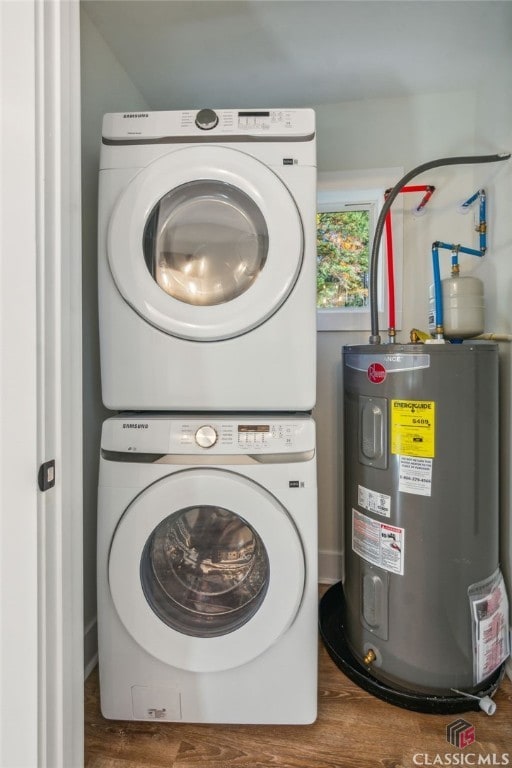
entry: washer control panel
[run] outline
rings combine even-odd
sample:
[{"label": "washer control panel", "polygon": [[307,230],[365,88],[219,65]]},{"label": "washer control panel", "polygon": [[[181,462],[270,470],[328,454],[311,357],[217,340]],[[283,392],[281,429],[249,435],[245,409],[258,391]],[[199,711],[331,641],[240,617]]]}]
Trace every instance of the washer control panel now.
[{"label": "washer control panel", "polygon": [[213,425],[202,425],[196,430],[195,425],[187,423],[180,424],[179,432],[173,430],[173,442],[178,442],[180,446],[189,446],[194,440],[201,448],[210,448],[217,444],[222,449],[227,449],[231,452],[239,452],[264,451],[272,447],[272,452],[287,451],[294,447],[297,436],[301,431],[300,425],[289,423],[238,423],[220,422]]},{"label": "washer control panel", "polygon": [[145,417],[138,414],[121,415],[107,419],[103,426],[102,437],[102,449],[109,451],[198,455],[205,453],[222,455],[294,453],[313,450],[315,446],[315,427],[313,419],[307,415],[297,414],[287,417],[228,416],[211,418],[210,413],[200,417],[195,414],[188,418],[184,416],[169,417],[157,414]]},{"label": "washer control panel", "polygon": [[173,422],[171,430],[172,452],[180,453],[197,452],[197,447],[205,449],[216,448],[218,453],[237,453],[284,452],[303,449],[297,447],[303,428],[302,423],[282,422],[259,422],[249,421],[245,423],[221,421],[215,420],[215,423],[203,423],[199,427],[195,421]]}]

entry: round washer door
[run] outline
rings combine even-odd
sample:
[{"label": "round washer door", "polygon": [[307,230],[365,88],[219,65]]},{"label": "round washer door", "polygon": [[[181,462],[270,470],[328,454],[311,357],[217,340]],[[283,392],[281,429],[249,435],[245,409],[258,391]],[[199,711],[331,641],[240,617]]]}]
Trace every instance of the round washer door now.
[{"label": "round washer door", "polygon": [[255,658],[276,642],[294,621],[302,599],[305,580],[305,561],[299,534],[287,512],[277,499],[258,484],[231,471],[212,469],[187,469],[161,479],[141,493],[127,508],[114,533],[109,559],[109,583],[114,605],[127,631],[144,650],[168,665],[195,672],[218,671],[239,666]]},{"label": "round washer door", "polygon": [[143,318],[160,330],[183,339],[205,341],[228,339],[245,333],[264,322],[277,311],[292,291],[301,269],[304,247],[302,222],[295,202],[289,190],[274,172],[258,160],[240,151],[223,147],[202,146],[180,149],[156,160],[137,174],[122,193],[112,213],[107,238],[108,263],[117,288],[128,304]]}]

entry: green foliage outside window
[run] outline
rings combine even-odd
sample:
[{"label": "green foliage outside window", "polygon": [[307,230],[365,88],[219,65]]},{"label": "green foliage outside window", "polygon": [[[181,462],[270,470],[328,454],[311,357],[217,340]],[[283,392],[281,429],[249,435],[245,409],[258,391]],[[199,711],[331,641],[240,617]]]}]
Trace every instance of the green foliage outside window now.
[{"label": "green foliage outside window", "polygon": [[356,308],[368,306],[368,276],[370,233],[370,214],[368,210],[345,210],[337,212],[325,212],[317,214],[317,308]]}]

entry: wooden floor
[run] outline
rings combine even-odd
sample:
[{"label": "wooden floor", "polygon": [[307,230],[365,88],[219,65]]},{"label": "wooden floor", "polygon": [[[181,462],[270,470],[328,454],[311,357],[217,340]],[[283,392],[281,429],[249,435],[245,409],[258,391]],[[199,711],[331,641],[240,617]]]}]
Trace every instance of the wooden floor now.
[{"label": "wooden floor", "polygon": [[[498,709],[493,717],[475,710],[457,716],[414,713],[379,700],[359,688],[339,671],[320,641],[319,658],[319,696],[318,719],[313,726],[233,726],[107,721],[100,715],[97,669],[87,680],[85,688],[85,768],[251,768],[412,768],[418,765],[512,765],[512,682],[506,677],[494,698]],[[451,746],[446,739],[446,725],[461,716],[475,727],[475,742],[463,750]]]}]

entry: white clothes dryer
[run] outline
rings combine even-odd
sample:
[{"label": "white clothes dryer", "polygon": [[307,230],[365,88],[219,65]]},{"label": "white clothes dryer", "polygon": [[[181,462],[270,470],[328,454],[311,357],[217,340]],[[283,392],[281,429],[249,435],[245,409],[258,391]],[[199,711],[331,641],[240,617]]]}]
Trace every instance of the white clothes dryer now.
[{"label": "white clothes dryer", "polygon": [[110,114],[104,116],[99,179],[99,297],[102,389],[104,406],[116,410],[308,411],[315,405],[316,379],[316,152],[314,111],[308,109],[286,110],[231,110]]},{"label": "white clothes dryer", "polygon": [[314,421],[306,415],[212,415],[120,414],[103,424],[98,505],[98,621],[101,712],[112,719],[228,723],[309,723],[315,721],[317,708],[317,503]]}]

